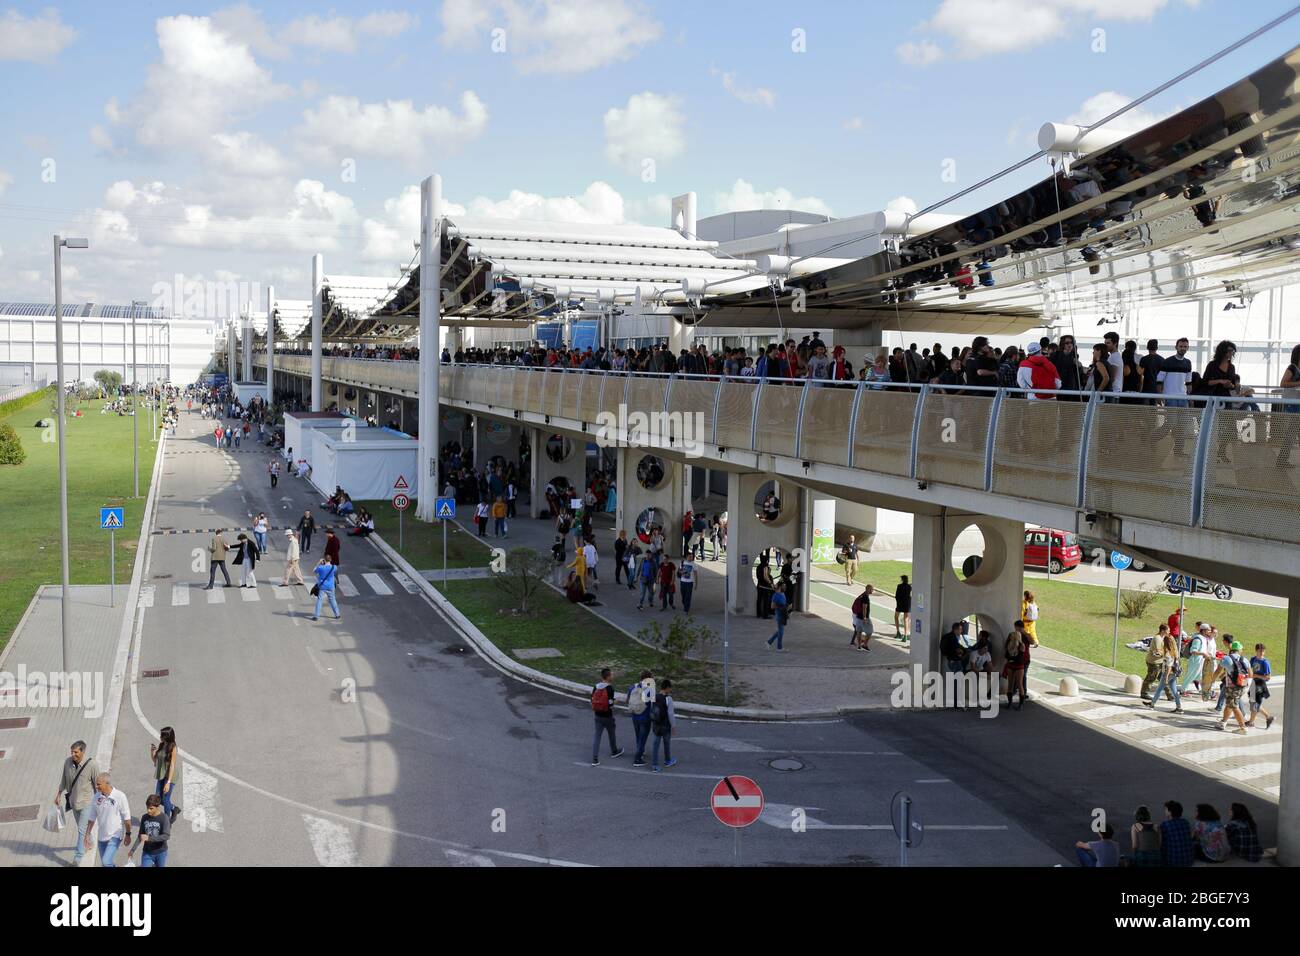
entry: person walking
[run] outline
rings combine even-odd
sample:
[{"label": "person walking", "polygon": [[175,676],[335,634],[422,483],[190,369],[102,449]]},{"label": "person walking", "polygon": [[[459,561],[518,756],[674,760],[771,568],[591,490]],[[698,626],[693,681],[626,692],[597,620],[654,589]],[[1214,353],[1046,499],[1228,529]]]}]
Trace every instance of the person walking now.
[{"label": "person walking", "polygon": [[[1025,698],[1025,683],[1026,653],[1022,632],[1018,629],[1010,632],[1006,641],[1004,655],[1004,674],[1007,678],[1007,707],[1020,710]],[[1018,694],[1020,699],[1013,705],[1013,698]]]},{"label": "person walking", "polygon": [[1036,631],[1036,625],[1039,615],[1039,609],[1036,603],[1035,596],[1032,591],[1025,591],[1023,596],[1021,614],[1025,632],[1032,640],[1032,646],[1039,643]]},{"label": "person walking", "polygon": [[1183,713],[1181,694],[1177,681],[1182,666],[1176,639],[1167,632],[1167,628],[1162,628],[1165,632],[1160,639],[1162,650],[1160,664],[1160,676],[1155,690],[1150,699],[1143,700],[1144,705],[1154,710],[1163,692],[1171,692],[1175,707],[1174,713],[1179,714]]},{"label": "person walking", "polygon": [[645,766],[645,750],[651,730],[653,704],[656,697],[655,685],[652,673],[646,670],[641,672],[640,679],[628,689],[627,695],[628,699],[627,706],[633,722],[635,737],[635,744],[633,766]]},{"label": "person walking", "polygon": [[1242,695],[1253,678],[1250,664],[1241,656],[1242,645],[1233,639],[1232,634],[1225,634],[1224,638],[1229,647],[1229,652],[1220,662],[1214,678],[1221,680],[1221,702],[1223,706],[1223,716],[1218,722],[1219,729],[1225,729],[1229,716],[1236,720],[1238,727],[1237,733],[1244,735],[1248,733],[1240,702]]},{"label": "person walking", "polygon": [[659,577],[658,583],[661,603],[661,612],[671,607],[675,609],[675,600],[677,576],[677,567],[670,557],[665,556],[658,569]]},{"label": "person walking", "polygon": [[295,577],[299,586],[306,586],[300,568],[300,558],[301,552],[297,536],[293,529],[285,529],[285,535],[287,539],[286,548],[286,561],[281,586],[288,586],[290,582],[290,576]]},{"label": "person walking", "polygon": [[848,540],[841,549],[841,554],[843,558],[843,568],[845,576],[845,585],[851,587],[854,583],[859,567],[859,549],[854,535],[850,534]]},{"label": "person walking", "polygon": [[302,554],[309,553],[312,538],[315,528],[315,520],[310,510],[306,510],[297,525],[297,530],[299,537],[299,542]]},{"label": "person walking", "polygon": [[125,794],[113,787],[109,773],[103,772],[96,775],[95,782],[96,794],[92,805],[93,810],[87,826],[83,844],[85,849],[91,849],[94,827],[99,826],[98,850],[101,867],[114,868],[116,852],[124,840],[129,844],[131,839],[132,824],[129,806]]},{"label": "person walking", "polygon": [[240,588],[252,587],[256,588],[255,567],[258,550],[255,542],[242,532],[237,536],[236,555],[232,563],[241,568],[241,581]]},{"label": "person walking", "polygon": [[696,566],[691,555],[687,554],[683,559],[677,573],[678,585],[680,590],[683,613],[690,614],[693,592],[696,581]]},{"label": "person walking", "polygon": [[164,810],[163,801],[157,794],[151,794],[146,799],[146,811],[139,819],[139,828],[136,842],[128,847],[128,860],[136,850],[142,847],[140,867],[166,868],[170,833],[173,818]]},{"label": "person walking", "polygon": [[[1201,622],[1197,622],[1196,632],[1191,638],[1186,648],[1187,668],[1180,687],[1181,694],[1187,695],[1193,683],[1201,686],[1201,680],[1207,657],[1206,646],[1208,639],[1208,626]],[[1205,687],[1201,687],[1203,695]]]},{"label": "person walking", "polygon": [[602,734],[608,734],[610,752],[610,756],[614,758],[621,756],[625,751],[617,745],[615,721],[613,707],[615,699],[612,670],[607,667],[600,670],[600,679],[593,688],[590,698],[594,717],[594,730],[591,766],[599,766],[599,747]]},{"label": "person walking", "polygon": [[[630,572],[626,564],[628,545],[626,530],[622,529],[619,533],[614,545],[615,573],[615,584],[624,583],[630,584]],[[625,575],[629,579],[625,582],[619,579]]]},{"label": "person walking", "polygon": [[332,528],[328,528],[326,532],[326,540],[324,550],[324,557],[336,568],[341,567],[340,557],[341,545],[341,541]]},{"label": "person walking", "polygon": [[341,619],[335,593],[335,585],[337,574],[336,566],[329,559],[327,555],[321,558],[314,570],[317,583],[313,588],[316,598],[315,609],[312,617],[313,621],[319,620],[322,602],[328,600],[329,605],[337,621]]},{"label": "person walking", "polygon": [[491,514],[491,510],[486,500],[480,500],[476,506],[474,517],[476,523],[478,536],[482,539],[486,534],[488,520]]},{"label": "person walking", "polygon": [[499,494],[491,507],[491,514],[494,525],[494,537],[508,537],[507,515],[508,510],[504,500]]},{"label": "person walking", "polygon": [[253,530],[259,558],[264,555],[267,549],[267,535],[269,531],[269,521],[264,513],[259,513],[254,523]]},{"label": "person walking", "polygon": [[280,463],[278,458],[273,458],[268,466],[268,470],[270,477],[270,485],[273,490],[278,486],[278,480],[280,472]]},{"label": "person walking", "polygon": [[761,619],[766,619],[772,616],[774,584],[769,564],[768,552],[763,552],[756,573],[756,587],[757,597],[756,608],[757,616]]},{"label": "person walking", "polygon": [[582,547],[583,558],[586,571],[587,583],[592,591],[598,590],[599,584],[598,564],[599,558],[595,543],[593,538],[587,538]]},{"label": "person walking", "polygon": [[788,600],[783,586],[778,585],[773,592],[771,599],[771,604],[776,621],[776,631],[767,642],[768,649],[772,649],[774,642],[777,652],[783,652],[783,638],[785,626],[788,618]]},{"label": "person walking", "polygon": [[225,581],[225,587],[233,587],[226,565],[226,557],[229,547],[223,536],[223,529],[219,529],[214,533],[209,545],[210,571],[208,584],[205,589],[212,589],[217,569],[219,568]]},{"label": "person walking", "polygon": [[673,767],[677,762],[671,755],[671,738],[675,728],[676,720],[672,697],[672,679],[665,678],[655,699],[652,716],[652,730],[654,734],[654,742],[652,746],[651,764],[652,772],[660,773],[659,760],[660,745],[662,742],[665,758],[664,768]]},{"label": "person walking", "polygon": [[174,781],[178,766],[178,752],[174,729],[169,726],[161,729],[159,743],[150,745],[150,758],[154,765],[155,790],[170,820],[173,822],[182,809],[173,805]]},{"label": "person walking", "polygon": [[874,587],[869,583],[853,602],[851,606],[853,633],[849,645],[865,651],[869,650],[869,642],[874,632],[874,627],[871,621],[870,612],[870,598],[874,591]]},{"label": "person walking", "polygon": [[641,588],[637,609],[640,610],[648,604],[652,607],[655,594],[655,584],[657,576],[656,566],[652,553],[643,556],[638,567],[637,577],[640,582]]},{"label": "person walking", "polygon": [[1250,703],[1251,715],[1245,726],[1254,727],[1258,715],[1263,714],[1266,720],[1265,729],[1271,728],[1275,718],[1264,708],[1264,701],[1271,696],[1268,687],[1268,682],[1271,677],[1271,665],[1267,658],[1266,646],[1259,642],[1255,646],[1255,654],[1249,661],[1253,677],[1252,681]]},{"label": "person walking", "polygon": [[[904,641],[909,640],[910,624],[910,616],[912,588],[907,575],[900,575],[900,584],[896,586],[895,594],[894,624],[896,631],[896,637]],[[900,629],[900,618],[902,623]]]},{"label": "person walking", "polygon": [[[1161,679],[1163,667],[1165,641],[1166,637],[1172,637],[1168,624],[1160,624],[1157,634],[1150,639],[1145,659],[1147,670],[1140,689],[1140,697],[1143,702],[1150,700],[1150,690]],[[1171,701],[1173,700],[1172,688],[1166,688],[1166,693]]]},{"label": "person walking", "polygon": [[65,759],[61,772],[59,785],[53,802],[56,807],[72,815],[76,824],[77,838],[74,850],[73,865],[79,865],[84,853],[83,841],[92,815],[95,792],[94,781],[99,771],[95,759],[87,757],[85,740],[77,740],[70,746],[70,756]]}]

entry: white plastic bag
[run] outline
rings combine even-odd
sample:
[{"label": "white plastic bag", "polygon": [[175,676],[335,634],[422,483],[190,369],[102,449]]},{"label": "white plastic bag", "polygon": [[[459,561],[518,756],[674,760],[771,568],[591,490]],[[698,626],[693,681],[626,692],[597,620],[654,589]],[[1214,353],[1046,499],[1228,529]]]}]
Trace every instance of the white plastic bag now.
[{"label": "white plastic bag", "polygon": [[128,853],[127,859],[123,867],[129,868],[138,866],[132,853]]},{"label": "white plastic bag", "polygon": [[49,832],[59,832],[64,828],[66,823],[63,809],[51,803],[48,808],[44,819],[42,825],[45,830]]}]

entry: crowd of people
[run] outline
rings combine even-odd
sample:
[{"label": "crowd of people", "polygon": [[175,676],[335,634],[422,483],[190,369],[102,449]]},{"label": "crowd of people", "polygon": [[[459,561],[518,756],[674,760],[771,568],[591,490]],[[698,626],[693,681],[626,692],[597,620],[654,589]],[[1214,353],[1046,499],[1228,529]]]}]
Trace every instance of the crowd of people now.
[{"label": "crowd of people", "polygon": [[1164,818],[1158,823],[1153,820],[1151,810],[1145,805],[1137,807],[1127,840],[1121,843],[1111,825],[1105,824],[1093,839],[1075,842],[1075,852],[1080,865],[1086,867],[1110,868],[1123,866],[1144,867],[1190,867],[1194,862],[1221,863],[1233,857],[1252,863],[1260,862],[1263,854],[1255,819],[1244,804],[1235,802],[1230,805],[1228,821],[1224,821],[1216,807],[1207,803],[1196,804],[1192,821],[1185,819],[1183,806],[1178,800],[1169,800],[1163,805]]}]

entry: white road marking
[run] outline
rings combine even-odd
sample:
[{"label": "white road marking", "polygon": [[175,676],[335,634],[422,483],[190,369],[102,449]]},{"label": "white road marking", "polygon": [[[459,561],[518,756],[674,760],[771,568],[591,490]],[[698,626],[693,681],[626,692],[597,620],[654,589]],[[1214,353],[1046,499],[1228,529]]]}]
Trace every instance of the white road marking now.
[{"label": "white road marking", "polygon": [[1163,730],[1160,724],[1150,719],[1136,718],[1116,724],[1101,724],[1103,728],[1112,732],[1124,734],[1132,734],[1147,731]]},{"label": "white road marking", "polygon": [[217,799],[218,781],[214,776],[198,768],[187,758],[183,763],[182,782],[182,802],[184,818],[190,822],[192,829],[196,832],[210,831],[223,832],[223,820],[218,807]]},{"label": "white road marking", "polygon": [[738,808],[761,807],[764,800],[758,795],[742,795],[733,798],[729,793],[723,795],[715,795],[713,799],[713,807],[718,808]]},{"label": "white road marking", "polygon": [[[1175,754],[1179,757],[1200,764],[1205,764],[1253,756],[1274,757],[1280,761],[1280,741],[1253,745],[1236,745],[1236,740],[1240,737],[1239,733],[1219,731],[1221,742],[1216,746],[1192,752]],[[1229,775],[1233,774],[1236,770],[1228,770]]]},{"label": "white road marking", "polygon": [[754,753],[765,752],[763,748],[748,742],[732,738],[704,736],[694,736],[682,739],[698,745],[730,753],[740,753],[749,752]]},{"label": "white road marking", "polygon": [[337,585],[344,597],[356,597],[359,592],[348,576],[341,573],[337,575]]},{"label": "white road marking", "polygon": [[[834,824],[828,823],[807,814],[809,807],[797,808],[793,805],[766,803],[758,821],[776,828],[790,830],[794,820],[792,813],[796,808],[805,810],[804,823],[807,830],[854,831],[888,831],[892,834],[893,824]],[[1009,828],[1004,825],[935,825],[925,824],[925,830],[992,832],[1005,832]]]},{"label": "white road marking", "polygon": [[143,585],[140,589],[138,601],[138,607],[149,608],[154,606],[155,593],[156,589],[154,585]]},{"label": "white road marking", "polygon": [[448,849],[443,851],[450,862],[453,866],[495,867],[495,863],[489,857],[479,854],[469,853],[457,850]]},{"label": "white road marking", "polygon": [[[604,758],[600,766],[592,769],[605,771],[634,773],[648,775],[652,772],[649,766],[635,768],[628,766],[619,767],[611,765],[611,759],[621,760],[621,758]],[[710,780],[716,783],[720,778],[717,773],[709,774],[700,774],[679,772],[670,768],[665,770],[659,775],[665,778],[696,779]],[[574,761],[574,766],[583,767],[590,767],[590,762]]]},{"label": "white road marking", "polygon": [[391,574],[405,590],[411,594],[415,594],[419,589],[418,585],[405,573],[399,571],[395,571]]},{"label": "white road marking", "polygon": [[365,573],[361,576],[369,584],[376,594],[387,596],[394,593],[379,574],[375,573]]},{"label": "white road marking", "polygon": [[273,585],[273,592],[277,600],[291,600],[293,595],[291,586]]},{"label": "white road marking", "polygon": [[332,867],[350,867],[359,865],[357,854],[348,828],[334,821],[304,813],[302,817],[307,829],[314,853],[321,866]]},{"label": "white road marking", "polygon": [[1130,715],[1135,712],[1130,708],[1116,705],[1102,704],[1074,710],[1065,711],[1071,716],[1090,721],[1096,721],[1106,717],[1121,715]]},{"label": "white road marking", "polygon": [[172,586],[171,602],[172,606],[188,606],[190,602],[190,591],[188,583],[179,583]]},{"label": "white road marking", "polygon": [[225,598],[224,589],[219,586],[214,586],[211,590],[207,591],[207,603],[211,605],[214,604],[225,604]]},{"label": "white road marking", "polygon": [[1157,749],[1165,749],[1193,742],[1207,742],[1219,738],[1219,732],[1206,730],[1204,731],[1185,731],[1173,733],[1143,741],[1147,745]]},{"label": "white road marking", "polygon": [[260,600],[260,596],[256,586],[245,588],[241,588],[240,593],[241,597],[244,602],[255,602]]},{"label": "white road marking", "polygon": [[1248,780],[1280,773],[1280,759],[1274,759],[1266,761],[1233,768],[1226,773],[1234,779]]}]

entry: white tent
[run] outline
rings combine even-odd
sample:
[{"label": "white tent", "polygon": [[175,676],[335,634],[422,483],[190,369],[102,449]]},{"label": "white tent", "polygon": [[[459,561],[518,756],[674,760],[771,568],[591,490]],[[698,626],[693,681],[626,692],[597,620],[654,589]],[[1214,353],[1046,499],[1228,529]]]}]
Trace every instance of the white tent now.
[{"label": "white tent", "polygon": [[312,483],[326,496],[332,494],[336,486],[344,489],[354,500],[389,499],[400,489],[413,498],[417,495],[418,441],[394,429],[362,426],[344,431],[332,428],[312,428],[303,433],[310,438],[311,450],[308,459],[312,466]]},{"label": "white tent", "polygon": [[259,396],[265,401],[269,401],[266,382],[235,382],[234,387],[235,396],[242,406],[247,406],[254,396]]},{"label": "white tent", "polygon": [[353,428],[361,424],[355,420],[336,412],[287,412],[284,416],[285,438],[284,446],[286,459],[293,463],[305,458],[312,466],[316,465],[311,456],[310,432],[317,428],[341,429],[349,422],[353,422]]}]

